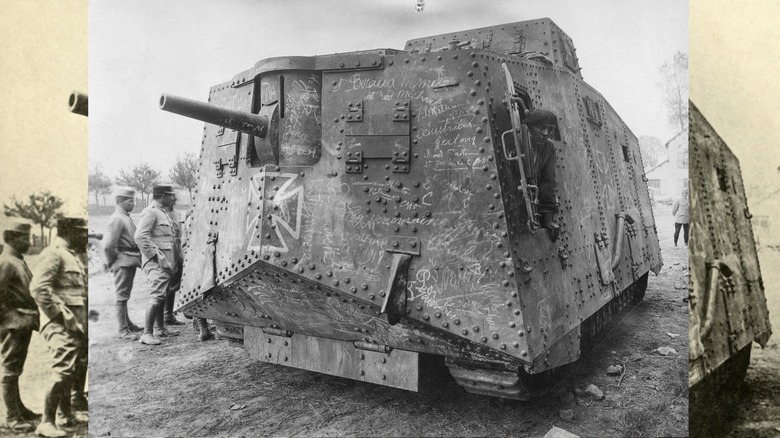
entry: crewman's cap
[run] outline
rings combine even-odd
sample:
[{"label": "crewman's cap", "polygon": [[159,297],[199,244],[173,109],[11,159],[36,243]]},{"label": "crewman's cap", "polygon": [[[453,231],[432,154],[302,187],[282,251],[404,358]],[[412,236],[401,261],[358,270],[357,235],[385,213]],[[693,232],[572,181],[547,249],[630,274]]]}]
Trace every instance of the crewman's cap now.
[{"label": "crewman's cap", "polygon": [[3,232],[12,232],[20,234],[30,234],[31,230],[31,224],[22,220],[18,219],[11,219],[3,228]]},{"label": "crewman's cap", "polygon": [[175,192],[173,186],[168,184],[160,184],[153,186],[152,192],[153,196],[154,197],[158,197],[165,194],[174,194],[175,196]]},{"label": "crewman's cap", "polygon": [[548,125],[557,125],[557,118],[555,114],[547,110],[535,109],[521,122],[527,126]]},{"label": "crewman's cap", "polygon": [[69,229],[87,229],[87,223],[86,219],[82,218],[72,217],[64,217],[57,220],[57,227],[58,231]]},{"label": "crewman's cap", "polygon": [[114,197],[135,198],[135,190],[129,187],[118,187],[114,189]]}]

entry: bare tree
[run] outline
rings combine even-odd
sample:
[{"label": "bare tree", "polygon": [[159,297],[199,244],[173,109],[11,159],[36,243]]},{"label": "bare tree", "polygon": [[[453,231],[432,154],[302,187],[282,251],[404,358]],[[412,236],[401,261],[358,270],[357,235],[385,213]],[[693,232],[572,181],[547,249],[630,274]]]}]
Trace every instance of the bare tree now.
[{"label": "bare tree", "polygon": [[171,181],[176,185],[184,188],[188,190],[190,204],[192,204],[192,191],[195,187],[197,181],[198,159],[195,154],[188,152],[182,156],[178,156],[169,174]]},{"label": "bare tree", "polygon": [[664,160],[665,156],[667,153],[662,142],[658,138],[651,136],[639,136],[638,141],[643,161],[645,168],[649,168],[653,167]]},{"label": "bare tree", "polygon": [[112,180],[107,176],[98,167],[88,173],[88,191],[95,195],[96,204],[99,205],[99,196],[109,194],[111,190]]},{"label": "bare tree", "polygon": [[[41,191],[29,195],[28,199],[24,201],[17,200],[15,196],[11,198],[11,206],[4,204],[5,215],[20,217],[27,219],[40,226],[42,246],[44,246],[51,241],[51,230],[56,225],[56,221],[64,215],[59,211],[64,204],[62,199],[52,194],[48,191]],[[46,239],[44,232],[44,228],[48,228],[48,239]]]},{"label": "bare tree", "polygon": [[688,55],[678,51],[673,55],[672,59],[664,63],[659,70],[661,76],[665,102],[668,111],[667,115],[668,121],[672,126],[678,127],[682,131],[687,126],[688,118]]},{"label": "bare tree", "polygon": [[121,170],[119,174],[115,180],[117,184],[132,187],[141,193],[144,205],[148,205],[148,196],[151,192],[152,187],[160,180],[160,172],[153,169],[149,164],[144,162],[137,165],[129,169]]}]

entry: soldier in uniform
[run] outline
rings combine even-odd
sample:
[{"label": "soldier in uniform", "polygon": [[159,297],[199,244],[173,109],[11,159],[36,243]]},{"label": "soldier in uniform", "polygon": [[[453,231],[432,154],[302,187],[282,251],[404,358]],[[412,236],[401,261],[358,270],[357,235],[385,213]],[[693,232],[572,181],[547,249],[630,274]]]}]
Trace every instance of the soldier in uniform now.
[{"label": "soldier in uniform", "polygon": [[179,269],[181,254],[177,244],[174,226],[167,211],[175,205],[176,199],[172,186],[168,185],[157,185],[153,187],[153,202],[143,210],[135,234],[135,239],[142,256],[142,266],[151,287],[151,298],[146,314],[144,331],[140,339],[141,344],[156,345],[162,344],[158,337],[175,336],[180,332],[165,327],[163,322],[164,300],[177,269]]},{"label": "soldier in uniform", "polygon": [[129,188],[118,188],[115,192],[116,208],[108,225],[108,231],[104,239],[104,250],[107,268],[113,273],[116,292],[116,302],[115,307],[117,316],[119,337],[124,340],[133,341],[140,337],[135,333],[144,330],[132,323],[129,318],[127,305],[131,292],[136,272],[136,268],[141,267],[141,255],[134,239],[136,228],[130,216],[135,206],[135,191]]},{"label": "soldier in uniform", "polygon": [[687,187],[682,190],[681,197],[673,203],[672,214],[675,218],[674,244],[676,248],[677,246],[680,230],[681,226],[684,231],[684,242],[686,246],[688,245],[689,229],[689,215],[688,192]]},{"label": "soldier in uniform", "polygon": [[179,254],[177,266],[169,284],[168,291],[167,289],[164,304],[163,317],[165,325],[184,325],[185,323],[176,319],[173,310],[176,292],[180,289],[183,271],[183,257],[181,257],[182,251],[182,222],[178,211],[172,206],[165,209],[170,221],[174,232],[175,244],[174,248]]},{"label": "soldier in uniform", "polygon": [[560,226],[554,222],[554,215],[559,211],[556,196],[557,183],[555,171],[557,161],[555,147],[550,139],[557,131],[557,118],[555,114],[547,110],[535,109],[521,122],[528,126],[531,140],[530,166],[532,174],[527,177],[538,186],[538,211],[540,215],[541,226],[549,229],[556,240]]},{"label": "soldier in uniform", "polygon": [[39,329],[39,315],[36,303],[30,294],[29,287],[32,276],[23,256],[30,246],[30,224],[17,221],[6,228],[3,232],[5,247],[0,258],[0,372],[2,387],[2,396],[6,411],[6,425],[12,432],[30,432],[35,428],[30,422],[39,420],[41,416],[29,410],[22,402],[19,391],[19,379],[25,363],[32,332]]},{"label": "soldier in uniform", "polygon": [[36,434],[47,437],[61,437],[68,434],[59,427],[71,427],[78,419],[71,413],[71,387],[82,391],[86,377],[87,353],[87,316],[88,312],[87,293],[87,274],[82,260],[86,257],[87,235],[87,224],[84,218],[62,218],[57,221],[57,237],[41,254],[39,262],[34,268],[31,292],[40,310],[42,326],[41,333],[47,344],[52,355],[53,366],[51,379],[45,398],[43,420],[36,430]]}]

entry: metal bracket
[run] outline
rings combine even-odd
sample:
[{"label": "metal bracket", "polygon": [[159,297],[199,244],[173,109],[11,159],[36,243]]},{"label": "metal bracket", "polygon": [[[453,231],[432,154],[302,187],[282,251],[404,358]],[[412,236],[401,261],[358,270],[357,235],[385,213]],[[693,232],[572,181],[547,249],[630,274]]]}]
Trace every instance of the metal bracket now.
[{"label": "metal bracket", "polygon": [[219,160],[214,161],[215,168],[217,175],[218,178],[222,178],[224,175],[223,167],[225,164],[221,158],[217,159]]},{"label": "metal bracket", "polygon": [[410,117],[410,103],[408,99],[404,101],[396,101],[394,107],[395,112],[393,115],[393,122],[408,122]]},{"label": "metal bracket", "polygon": [[363,122],[363,104],[362,99],[358,101],[349,101],[347,104],[347,109],[346,122]]},{"label": "metal bracket", "polygon": [[420,239],[416,237],[409,237],[397,236],[390,239],[387,244],[385,249],[387,252],[394,253],[420,256],[420,248],[421,246]]}]

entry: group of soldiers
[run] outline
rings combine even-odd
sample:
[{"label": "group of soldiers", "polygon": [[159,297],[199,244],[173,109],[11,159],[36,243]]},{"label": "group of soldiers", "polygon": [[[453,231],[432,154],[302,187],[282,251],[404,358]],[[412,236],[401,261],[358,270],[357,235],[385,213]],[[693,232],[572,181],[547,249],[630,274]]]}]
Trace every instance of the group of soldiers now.
[{"label": "group of soldiers", "polygon": [[[137,227],[130,216],[135,207],[135,191],[129,188],[118,188],[115,192],[116,209],[111,217],[104,241],[104,250],[107,270],[112,271],[116,292],[116,310],[119,338],[129,341],[139,340],[144,345],[161,345],[161,338],[180,335],[179,331],[166,327],[186,324],[176,319],[173,309],[176,294],[181,284],[183,263],[182,250],[182,222],[178,213],[174,208],[176,197],[173,186],[159,183],[152,188],[152,203],[143,210]],[[130,297],[137,267],[143,269],[151,289],[149,304],[147,308],[143,328],[136,325],[129,319],[127,303]],[[215,339],[205,319],[195,318],[201,342]]]},{"label": "group of soldiers", "polygon": [[[0,260],[0,380],[6,415],[6,427],[13,432],[34,432],[43,437],[64,437],[67,429],[87,420],[85,415],[75,415],[74,411],[86,411],[88,405],[86,396],[88,332],[87,273],[85,267],[87,240],[87,222],[81,218],[62,218],[57,221],[57,237],[44,249],[32,270],[27,265],[24,256],[31,246],[31,224],[13,220],[3,231],[4,245]],[[37,414],[26,407],[22,401],[19,389],[19,378],[23,371],[33,331],[38,331],[45,341],[52,359],[52,370],[47,381],[43,415]]]}]

